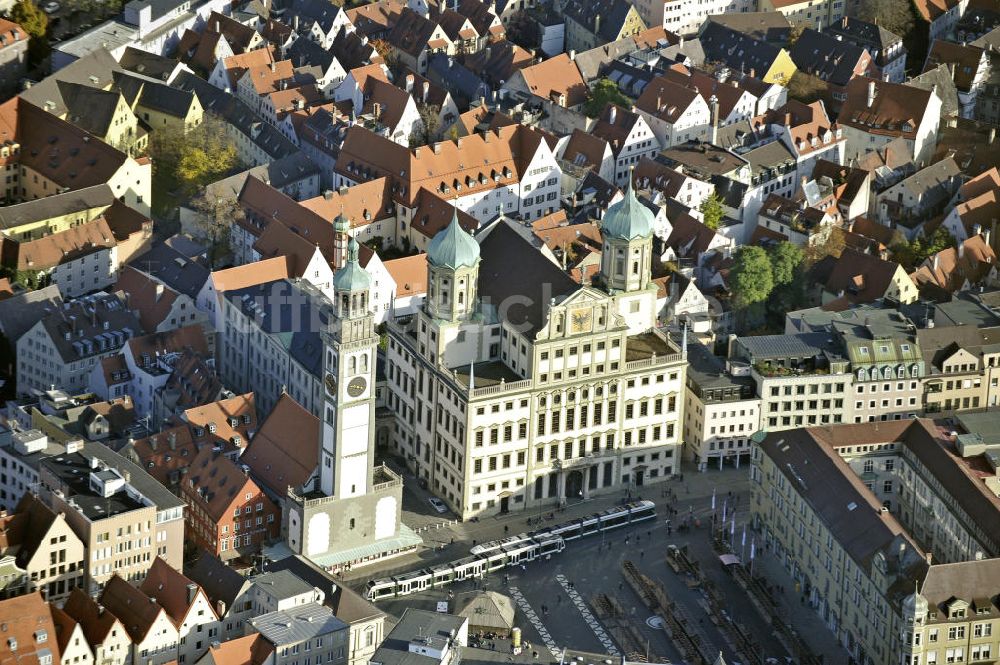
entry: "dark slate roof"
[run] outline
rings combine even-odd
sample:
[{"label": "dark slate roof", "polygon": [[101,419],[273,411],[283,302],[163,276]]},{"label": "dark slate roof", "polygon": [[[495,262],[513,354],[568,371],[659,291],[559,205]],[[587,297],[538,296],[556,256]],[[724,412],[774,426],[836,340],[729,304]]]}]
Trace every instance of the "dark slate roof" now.
[{"label": "dark slate roof", "polygon": [[44,317],[48,312],[52,312],[60,308],[63,302],[59,289],[55,283],[43,288],[14,295],[0,301],[0,330],[12,345],[40,319]]},{"label": "dark slate roof", "polygon": [[263,331],[269,334],[307,371],[314,376],[321,377],[323,343],[320,335],[329,327],[333,317],[331,302],[311,285],[301,280],[282,279],[228,292],[224,295]]},{"label": "dark slate roof", "polygon": [[892,514],[881,510],[881,504],[832,447],[820,441],[816,434],[824,428],[801,428],[767,434],[759,444],[760,448],[804,500],[857,564],[867,569],[874,555],[881,551],[889,562],[896,563],[900,544],[905,544],[907,555],[904,561],[908,567],[917,566],[924,561],[921,551]]},{"label": "dark slate roof", "polygon": [[339,583],[330,575],[304,557],[297,555],[266,563],[268,572],[289,571],[311,586],[322,590],[325,594],[324,605],[333,611],[336,617],[347,624],[354,624],[384,616],[383,612],[354,591]]},{"label": "dark slate roof", "polygon": [[192,565],[185,567],[184,575],[202,588],[214,606],[219,601],[225,603],[226,608],[231,608],[247,580],[244,576],[212,554],[203,550],[201,555]]},{"label": "dark slate roof", "polygon": [[737,71],[749,72],[753,69],[756,76],[762,76],[768,71],[780,53],[780,49],[772,44],[756,39],[715,22],[705,22],[699,37],[707,61],[723,63]]},{"label": "dark slate roof", "polygon": [[312,21],[316,21],[324,31],[329,33],[339,13],[343,11],[342,7],[326,0],[292,0],[288,9],[285,19],[285,23],[290,23],[292,17],[296,16],[300,17],[300,24],[307,24]]},{"label": "dark slate roof", "polygon": [[289,184],[311,176],[321,176],[321,170],[305,153],[299,152],[273,161],[266,166],[266,175],[268,184],[275,188],[280,189]]},{"label": "dark slate roof", "polygon": [[285,58],[291,60],[295,67],[318,66],[325,72],[336,59],[332,52],[325,49],[319,44],[306,37],[298,37],[285,52]]},{"label": "dark slate roof", "polygon": [[463,107],[470,101],[491,95],[491,90],[486,83],[470,70],[447,55],[438,53],[431,57],[428,64],[428,78],[448,90],[459,105]]},{"label": "dark slate roof", "polygon": [[153,247],[149,251],[132,261],[129,265],[150,275],[170,288],[191,298],[195,299],[210,275],[208,268],[201,264],[190,260],[181,253],[165,244],[160,244]]},{"label": "dark slate roof", "polygon": [[272,159],[276,159],[299,152],[299,148],[276,128],[269,123],[260,122],[255,113],[244,103],[231,94],[224,92],[191,72],[181,72],[173,83],[175,87],[193,92],[197,95],[204,110],[221,116],[225,121],[245,134],[249,139],[252,135],[252,128],[260,128],[256,138],[251,140],[257,145]]},{"label": "dark slate roof", "polygon": [[[879,66],[884,66],[887,62],[884,56],[885,52],[891,47],[901,43],[901,37],[877,24],[850,17],[844,16],[840,22],[835,22],[825,28],[824,32],[867,49]],[[901,49],[900,53],[905,53],[905,49]]]},{"label": "dark slate roof", "polygon": [[[632,5],[625,0],[569,0],[563,7],[563,14],[571,18],[605,41],[609,42],[616,41],[621,31]],[[601,19],[598,31],[594,31],[595,19],[599,15]]]},{"label": "dark slate roof", "polygon": [[850,42],[839,40],[833,35],[821,33],[807,27],[791,49],[790,55],[797,68],[822,80],[838,86],[845,86],[854,75],[854,69],[865,53],[865,49]]},{"label": "dark slate roof", "polygon": [[120,96],[117,91],[106,91],[89,85],[85,85],[63,81],[56,82],[67,110],[67,120],[77,126],[97,136],[104,136],[110,128]]},{"label": "dark slate roof", "polygon": [[162,83],[147,81],[127,73],[115,73],[116,84],[123,88],[129,84],[139,89],[139,103],[167,114],[179,117],[185,117],[190,109],[194,96],[193,92],[168,86]]},{"label": "dark slate roof", "polygon": [[933,90],[941,100],[941,117],[958,116],[959,109],[958,91],[947,65],[942,64],[908,80],[905,85],[927,91]]},{"label": "dark slate roof", "polygon": [[130,46],[126,48],[118,64],[124,69],[140,75],[160,80],[166,80],[176,68],[178,64],[177,60],[162,56]]},{"label": "dark slate roof", "polygon": [[505,220],[501,219],[490,229],[480,243],[481,261],[479,271],[479,293],[483,306],[503,314],[506,321],[514,325],[524,325],[528,334],[535,332],[545,323],[550,299],[559,300],[580,288],[570,277],[535,248]]},{"label": "dark slate roof", "polygon": [[745,34],[753,38],[776,44],[784,44],[788,42],[791,35],[791,24],[785,16],[779,11],[735,12],[708,16],[706,20],[716,23]]}]

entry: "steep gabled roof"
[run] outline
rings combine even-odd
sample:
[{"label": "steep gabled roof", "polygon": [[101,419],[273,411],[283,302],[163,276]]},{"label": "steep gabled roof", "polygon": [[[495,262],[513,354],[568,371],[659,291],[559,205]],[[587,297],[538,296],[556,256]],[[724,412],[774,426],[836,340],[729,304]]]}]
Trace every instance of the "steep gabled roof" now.
[{"label": "steep gabled roof", "polygon": [[318,460],[319,420],[295,401],[289,394],[283,393],[240,458],[241,462],[249,466],[254,478],[275,496],[284,497],[289,487],[299,487],[316,471]]}]

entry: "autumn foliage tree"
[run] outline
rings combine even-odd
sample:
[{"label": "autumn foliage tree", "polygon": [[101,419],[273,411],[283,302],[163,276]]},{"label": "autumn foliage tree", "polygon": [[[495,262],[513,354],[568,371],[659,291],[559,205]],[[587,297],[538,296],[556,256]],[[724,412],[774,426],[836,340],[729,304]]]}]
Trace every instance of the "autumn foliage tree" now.
[{"label": "autumn foliage tree", "polygon": [[29,55],[32,63],[37,64],[46,58],[50,50],[47,37],[48,23],[48,16],[31,0],[20,0],[10,9],[9,19],[20,25],[29,36]]},{"label": "autumn foliage tree", "polygon": [[234,172],[240,165],[235,144],[227,137],[225,124],[214,116],[206,115],[202,123],[197,127],[186,132],[168,128],[157,129],[152,136],[152,150],[155,168],[176,182],[183,194],[190,197],[198,193],[201,188]]}]

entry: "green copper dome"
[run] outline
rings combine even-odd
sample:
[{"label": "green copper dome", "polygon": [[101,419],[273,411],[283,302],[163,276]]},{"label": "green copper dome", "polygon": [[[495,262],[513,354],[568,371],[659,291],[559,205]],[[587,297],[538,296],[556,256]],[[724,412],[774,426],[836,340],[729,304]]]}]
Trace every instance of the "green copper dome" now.
[{"label": "green copper dome", "polygon": [[434,236],[428,247],[427,254],[428,261],[432,266],[453,269],[463,267],[474,267],[480,259],[480,247],[474,238],[461,228],[457,218],[457,208],[448,227]]},{"label": "green copper dome", "polygon": [[366,290],[370,287],[370,276],[360,265],[358,260],[359,246],[355,238],[351,236],[348,246],[348,256],[346,265],[337,271],[333,279],[333,287],[338,292],[350,292]]},{"label": "green copper dome", "polygon": [[336,216],[333,221],[334,231],[339,234],[348,233],[350,226],[350,222],[344,215],[341,209],[341,213]]},{"label": "green copper dome", "polygon": [[635,197],[631,182],[632,177],[630,172],[628,185],[623,199],[609,206],[601,223],[601,230],[605,238],[627,240],[649,237],[653,234],[655,219],[653,213]]}]

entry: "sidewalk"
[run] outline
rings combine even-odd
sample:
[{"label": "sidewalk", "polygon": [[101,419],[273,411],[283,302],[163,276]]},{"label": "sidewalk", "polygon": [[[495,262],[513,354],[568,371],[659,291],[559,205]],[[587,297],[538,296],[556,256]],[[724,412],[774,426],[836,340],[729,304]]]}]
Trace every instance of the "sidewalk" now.
[{"label": "sidewalk", "polygon": [[802,602],[801,594],[796,593],[794,580],[788,574],[777,558],[769,551],[759,547],[753,565],[753,576],[763,576],[770,584],[782,587],[782,591],[774,591],[778,602],[778,616],[787,623],[791,624],[816,655],[823,655],[825,665],[846,665],[849,661],[849,654],[840,644],[823,619],[811,608]]}]

